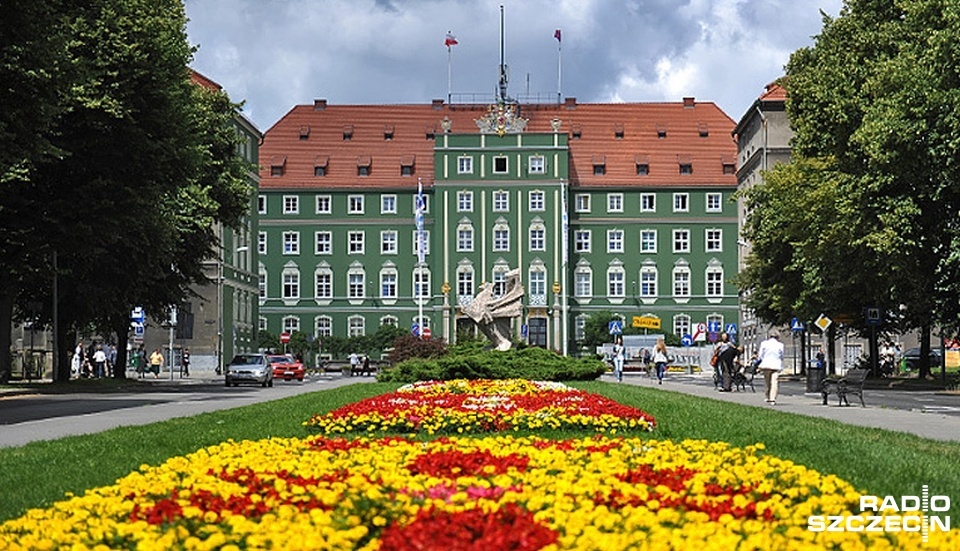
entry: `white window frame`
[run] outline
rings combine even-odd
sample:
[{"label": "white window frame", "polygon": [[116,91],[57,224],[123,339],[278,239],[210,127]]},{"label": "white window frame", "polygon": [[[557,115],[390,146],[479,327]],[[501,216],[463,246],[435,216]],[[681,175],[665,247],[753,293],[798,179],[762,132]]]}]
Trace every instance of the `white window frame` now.
[{"label": "white window frame", "polygon": [[673,212],[689,212],[689,193],[682,192],[678,192],[673,194]]},{"label": "white window frame", "polygon": [[348,291],[348,299],[354,304],[361,302],[366,298],[366,276],[365,271],[361,268],[350,268],[347,273]]},{"label": "white window frame", "polygon": [[473,169],[473,157],[464,155],[457,158],[457,168],[458,174],[472,174],[474,170]]},{"label": "white window frame", "polygon": [[328,267],[319,267],[315,270],[314,289],[315,300],[320,301],[331,301],[334,297],[334,275],[332,270]]},{"label": "white window frame", "polygon": [[460,224],[457,228],[457,235],[456,248],[457,252],[472,252],[474,249],[474,230],[471,224]]},{"label": "white window frame", "polygon": [[706,195],[706,212],[722,212],[722,193],[716,192],[708,192]]},{"label": "white window frame", "polygon": [[723,297],[723,290],[724,284],[723,280],[724,274],[723,268],[719,266],[708,266],[705,271],[705,293],[708,298],[718,299]]},{"label": "white window frame", "polygon": [[493,191],[493,212],[509,212],[509,192],[502,190]]},{"label": "white window frame", "polygon": [[676,314],[673,319],[673,333],[681,337],[688,334],[692,335],[692,320],[690,316],[686,314]]},{"label": "white window frame", "polygon": [[690,240],[690,229],[676,228],[672,230],[673,242],[673,253],[690,253],[691,249]]},{"label": "white window frame", "polygon": [[533,223],[529,229],[529,250],[531,251],[546,252],[546,229],[543,223]]},{"label": "white window frame", "polygon": [[348,318],[348,337],[360,337],[365,336],[365,318],[360,315],[353,315]]},{"label": "white window frame", "polygon": [[315,332],[317,337],[327,337],[333,335],[333,319],[329,316],[322,315],[315,318]]},{"label": "white window frame", "polygon": [[688,266],[678,266],[673,269],[672,278],[673,297],[677,299],[689,299],[691,296],[691,272]]},{"label": "white window frame", "polygon": [[509,252],[510,248],[510,227],[505,223],[501,222],[494,225],[492,232],[492,250],[496,252]]},{"label": "white window frame", "polygon": [[281,296],[284,301],[296,301],[300,299],[300,273],[298,269],[294,267],[287,267],[282,270],[281,291]]},{"label": "white window frame", "polygon": [[607,213],[620,213],[624,212],[624,198],[623,193],[607,193]]},{"label": "white window frame", "polygon": [[607,269],[607,297],[613,299],[622,299],[626,297],[625,286],[626,277],[625,276],[625,271],[622,266],[613,266]]},{"label": "white window frame", "polygon": [[363,215],[365,210],[364,201],[364,195],[348,195],[347,199],[348,207],[348,214],[355,215]]},{"label": "white window frame", "polygon": [[365,233],[363,230],[347,231],[347,253],[350,255],[360,255],[364,254],[365,248]]},{"label": "white window frame", "polygon": [[645,266],[640,269],[639,276],[640,284],[639,294],[642,299],[655,299],[658,295],[658,271],[656,266]]},{"label": "white window frame", "polygon": [[398,235],[396,230],[381,230],[380,235],[380,240],[381,244],[380,249],[381,254],[386,255],[396,255],[398,252]]},{"label": "white window frame", "polygon": [[574,236],[575,252],[587,254],[591,252],[592,230],[586,229],[575,230]]},{"label": "white window frame", "polygon": [[460,266],[457,270],[457,300],[459,304],[464,299],[473,297],[475,292],[474,279],[475,274],[472,266]]},{"label": "white window frame", "polygon": [[413,287],[412,292],[413,296],[416,301],[426,301],[431,297],[430,293],[431,275],[430,270],[424,267],[425,268],[414,268],[412,282],[413,280]]},{"label": "white window frame", "polygon": [[[497,155],[492,157],[492,161],[491,172],[498,175],[505,174],[509,174],[509,157],[505,155]],[[502,170],[498,170],[498,165],[502,160],[503,168]]]},{"label": "white window frame", "polygon": [[257,246],[258,250],[258,254],[263,255],[267,255],[267,249],[268,237],[267,232],[261,230],[258,234],[258,241]]},{"label": "white window frame", "polygon": [[392,268],[385,268],[380,270],[379,278],[380,298],[385,301],[396,301],[398,297],[399,281],[398,273],[396,269],[391,267]]},{"label": "white window frame", "polygon": [[473,191],[460,190],[457,195],[457,212],[473,212]]},{"label": "white window frame", "polygon": [[286,315],[282,321],[282,325],[283,331],[290,333],[299,332],[300,328],[300,321],[299,317],[291,315]]},{"label": "white window frame", "polygon": [[541,190],[534,190],[529,192],[528,201],[528,210],[532,212],[538,212],[545,211],[545,192]]},{"label": "white window frame", "polygon": [[589,213],[591,210],[591,195],[587,193],[579,193],[575,195],[575,212],[582,213]]},{"label": "white window frame", "polygon": [[624,230],[620,229],[609,229],[607,232],[607,252],[611,254],[624,253]]},{"label": "white window frame", "polygon": [[[547,274],[546,270],[542,265],[538,266],[531,267],[528,273],[528,287],[529,293],[534,302],[541,304],[546,304],[547,289],[546,278]],[[532,298],[539,297],[539,300]]]},{"label": "white window frame", "polygon": [[267,197],[264,195],[258,195],[257,200],[258,210],[258,214],[267,214]]},{"label": "white window frame", "polygon": [[641,254],[657,254],[657,229],[640,229],[640,250]]},{"label": "white window frame", "polygon": [[283,247],[283,255],[298,255],[300,250],[299,244],[300,240],[300,234],[296,231],[286,231],[282,233]]},{"label": "white window frame", "polygon": [[709,253],[719,253],[723,251],[723,230],[719,228],[705,228],[705,251]]},{"label": "white window frame", "polygon": [[316,214],[332,214],[332,197],[329,195],[316,195]]},{"label": "white window frame", "polygon": [[381,194],[381,214],[397,214],[397,196],[394,194]]},{"label": "white window frame", "polygon": [[652,193],[640,193],[640,212],[656,212],[656,194]]},{"label": "white window frame", "polygon": [[531,155],[529,158],[529,174],[546,174],[546,168],[545,157],[542,155]]},{"label": "white window frame", "polygon": [[315,231],[315,255],[333,255],[333,232],[324,230],[324,231]]},{"label": "white window frame", "polygon": [[580,266],[575,269],[574,288],[574,296],[579,299],[590,299],[593,295],[593,270],[588,266]]},{"label": "white window frame", "polygon": [[299,196],[293,195],[283,195],[283,214],[299,214]]}]

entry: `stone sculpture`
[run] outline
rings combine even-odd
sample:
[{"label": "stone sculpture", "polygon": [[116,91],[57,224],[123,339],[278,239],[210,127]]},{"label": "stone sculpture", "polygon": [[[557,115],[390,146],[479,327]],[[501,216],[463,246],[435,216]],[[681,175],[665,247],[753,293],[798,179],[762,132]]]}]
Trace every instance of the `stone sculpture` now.
[{"label": "stone sculpture", "polygon": [[463,308],[463,313],[475,321],[484,335],[489,339],[496,350],[506,351],[512,347],[512,341],[510,337],[511,318],[519,317],[522,313],[522,299],[525,293],[524,287],[520,282],[520,273],[519,269],[509,271],[505,274],[504,291],[502,295],[498,297],[494,296],[494,285],[490,282],[484,283],[470,304]]}]

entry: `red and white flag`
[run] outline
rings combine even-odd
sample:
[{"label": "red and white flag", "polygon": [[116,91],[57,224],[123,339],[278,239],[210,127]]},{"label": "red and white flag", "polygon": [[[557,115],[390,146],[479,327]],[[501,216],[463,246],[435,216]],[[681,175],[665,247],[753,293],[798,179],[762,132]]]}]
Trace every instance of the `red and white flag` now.
[{"label": "red and white flag", "polygon": [[458,41],[454,35],[450,32],[449,31],[446,35],[444,45],[449,48],[452,46],[458,44]]},{"label": "red and white flag", "polygon": [[562,36],[561,29],[556,29],[554,34],[554,38],[559,41],[557,42],[562,42]]}]

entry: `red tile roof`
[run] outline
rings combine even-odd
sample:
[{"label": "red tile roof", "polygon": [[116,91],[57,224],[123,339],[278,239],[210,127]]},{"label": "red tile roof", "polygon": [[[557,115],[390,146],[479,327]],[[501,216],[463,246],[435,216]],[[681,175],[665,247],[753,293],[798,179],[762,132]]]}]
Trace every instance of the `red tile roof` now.
[{"label": "red tile roof", "polygon": [[191,82],[209,89],[215,91],[222,91],[222,86],[207,77],[196,71],[190,68],[191,76]]},{"label": "red tile roof", "polygon": [[765,92],[759,97],[760,101],[785,101],[787,98],[787,90],[775,82],[768,84],[765,88]]},{"label": "red tile roof", "polygon": [[[431,104],[381,105],[328,105],[325,100],[317,100],[314,105],[297,105],[265,133],[261,149],[261,189],[415,188],[419,176],[427,186],[433,183],[434,141],[427,138],[428,133],[442,134],[442,120],[449,119],[452,133],[479,133],[474,120],[485,116],[488,105],[448,105],[436,100]],[[683,102],[657,103],[576,104],[571,98],[561,105],[521,105],[521,116],[529,119],[526,132],[552,133],[551,120],[559,118],[562,131],[570,135],[570,177],[572,186],[591,187],[660,186],[737,186],[736,174],[724,173],[723,165],[735,163],[736,146],[730,136],[735,122],[712,102],[698,103],[687,97]],[[401,163],[415,158],[415,175],[401,176]],[[693,173],[680,175],[679,162],[692,162]],[[283,176],[271,176],[271,165],[283,162]],[[637,163],[649,164],[649,176],[637,176]],[[594,175],[594,162],[605,163],[605,175]],[[369,176],[358,176],[358,164],[370,166]],[[314,176],[318,163],[326,166],[326,176]]]}]

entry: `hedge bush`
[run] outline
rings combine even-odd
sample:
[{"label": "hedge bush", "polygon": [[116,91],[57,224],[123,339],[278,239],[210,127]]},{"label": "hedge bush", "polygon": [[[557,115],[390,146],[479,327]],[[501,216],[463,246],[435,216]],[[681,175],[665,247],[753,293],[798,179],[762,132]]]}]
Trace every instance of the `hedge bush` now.
[{"label": "hedge bush", "polygon": [[606,365],[601,361],[590,358],[580,359],[565,357],[551,351],[534,347],[504,351],[489,350],[485,351],[466,346],[464,350],[454,350],[441,357],[428,359],[416,358],[404,361],[381,373],[377,380],[384,382],[408,383],[425,380],[479,379],[497,379],[518,378],[549,381],[594,380],[606,371]]}]

